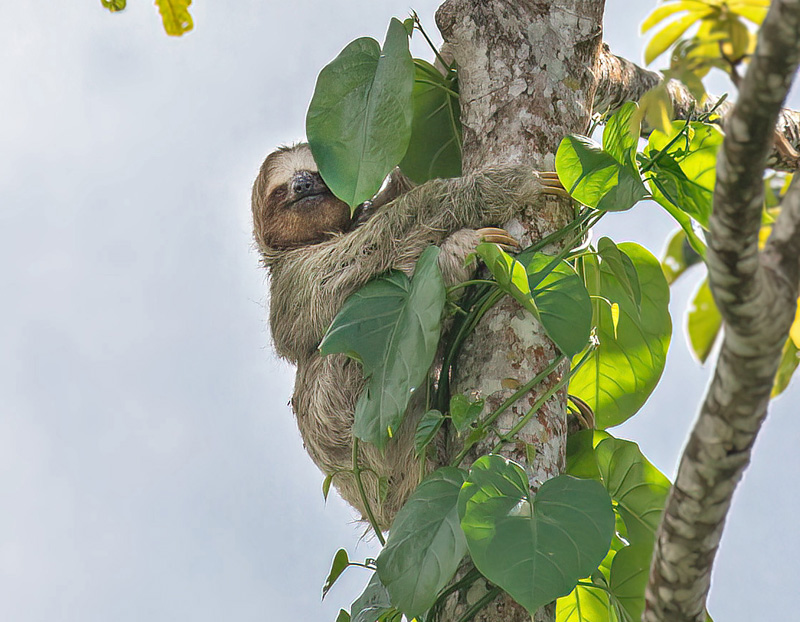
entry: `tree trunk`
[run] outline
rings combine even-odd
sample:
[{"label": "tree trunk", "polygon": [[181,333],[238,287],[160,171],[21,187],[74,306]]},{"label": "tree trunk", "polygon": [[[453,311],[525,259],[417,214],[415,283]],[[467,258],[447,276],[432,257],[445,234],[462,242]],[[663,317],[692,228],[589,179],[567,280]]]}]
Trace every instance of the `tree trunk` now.
[{"label": "tree trunk", "polygon": [[[564,134],[588,132],[596,81],[593,69],[601,49],[604,0],[447,0],[437,11],[437,23],[458,67],[463,131],[463,161],[465,174],[495,164],[523,162],[538,170],[554,170],[556,149]],[[506,299],[488,313],[465,345],[456,366],[454,392],[477,393],[486,399],[489,410],[498,406],[512,392],[511,388],[526,383],[555,359],[556,347],[515,302]],[[524,466],[533,490],[564,469],[566,440],[566,390],[562,390],[551,399],[518,435],[520,442],[507,446],[500,452]],[[532,207],[523,219],[506,223],[506,228],[526,245],[564,226],[574,215],[570,201],[551,199]],[[484,622],[527,622],[532,618],[507,596],[500,596],[473,619]],[[566,365],[496,420],[499,431],[508,431],[542,394],[569,370]],[[466,592],[454,595],[441,620],[455,622],[487,593],[482,581]],[[489,452],[498,439],[492,435],[475,447],[474,457]],[[555,619],[553,605],[538,611],[534,619],[539,622]]]}]

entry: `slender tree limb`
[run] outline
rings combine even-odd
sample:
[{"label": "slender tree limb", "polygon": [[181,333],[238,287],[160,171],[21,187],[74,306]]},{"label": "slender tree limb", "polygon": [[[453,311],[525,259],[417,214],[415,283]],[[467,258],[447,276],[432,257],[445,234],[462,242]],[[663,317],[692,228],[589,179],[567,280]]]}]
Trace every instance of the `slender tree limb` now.
[{"label": "slender tree limb", "polygon": [[785,200],[783,213],[764,254],[757,251],[763,198],[763,173],[772,148],[773,132],[800,58],[800,0],[774,0],[760,33],[758,47],[740,89],[739,97],[726,122],[726,136],[718,161],[713,213],[711,218],[708,266],[712,291],[725,321],[725,335],[715,374],[684,453],[659,527],[646,597],[645,622],[666,621],[703,622],[712,566],[736,485],[748,463],[756,435],[766,415],[771,389],[783,346],[795,314],[800,262],[800,188],[795,183]]},{"label": "slender tree limb", "polygon": [[[598,112],[616,109],[627,101],[637,101],[648,91],[663,81],[663,76],[658,72],[647,70],[624,58],[614,55],[605,44],[595,66],[598,84],[594,99],[594,110]],[[778,115],[775,127],[775,145],[768,161],[768,166],[777,170],[796,171],[800,166],[800,112],[783,108]],[[684,84],[675,80],[669,80],[666,86],[672,102],[676,119],[685,119],[692,115],[697,116],[712,109],[717,105],[718,98],[708,97],[704,103],[700,104]],[[734,105],[727,101],[722,103],[717,110],[725,119],[729,115]]]}]

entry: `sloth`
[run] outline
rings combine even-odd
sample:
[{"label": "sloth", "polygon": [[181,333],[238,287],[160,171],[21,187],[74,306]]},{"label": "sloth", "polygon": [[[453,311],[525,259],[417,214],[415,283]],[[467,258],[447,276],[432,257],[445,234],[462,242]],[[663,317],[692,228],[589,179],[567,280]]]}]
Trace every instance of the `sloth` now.
[{"label": "sloth", "polygon": [[[510,165],[491,168],[459,178],[431,180],[415,188],[396,170],[368,207],[360,207],[353,216],[348,205],[335,197],[322,180],[308,144],[280,148],[266,157],[252,189],[252,204],[255,240],[270,277],[269,321],[276,354],[296,366],[297,371],[291,403],[306,450],[319,468],[329,476],[341,496],[363,516],[368,515],[353,473],[352,429],[355,406],[366,384],[359,364],[342,354],[321,356],[317,346],[345,300],[372,279],[391,270],[400,270],[411,277],[416,260],[427,246],[437,244],[441,249],[438,260],[446,286],[469,280],[474,269],[465,261],[482,240],[511,246],[517,244],[504,230],[493,227],[523,214],[545,194],[563,195],[564,191],[553,174],[539,174],[522,165]],[[360,443],[358,459],[362,468],[365,497],[381,530],[388,529],[396,513],[419,482],[421,469],[414,448],[414,433],[424,406],[412,401],[406,416],[383,452],[368,444]],[[440,438],[426,467],[427,471],[446,463],[447,451]]]}]

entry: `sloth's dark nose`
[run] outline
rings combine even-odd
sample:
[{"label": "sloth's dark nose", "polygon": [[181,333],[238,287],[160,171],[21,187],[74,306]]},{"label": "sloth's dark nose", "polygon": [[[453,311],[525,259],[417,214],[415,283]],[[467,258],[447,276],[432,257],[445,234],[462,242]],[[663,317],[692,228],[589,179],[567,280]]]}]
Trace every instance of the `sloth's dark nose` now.
[{"label": "sloth's dark nose", "polygon": [[315,187],[315,181],[312,175],[307,172],[297,173],[292,181],[292,191],[298,195],[304,195],[313,191]]}]

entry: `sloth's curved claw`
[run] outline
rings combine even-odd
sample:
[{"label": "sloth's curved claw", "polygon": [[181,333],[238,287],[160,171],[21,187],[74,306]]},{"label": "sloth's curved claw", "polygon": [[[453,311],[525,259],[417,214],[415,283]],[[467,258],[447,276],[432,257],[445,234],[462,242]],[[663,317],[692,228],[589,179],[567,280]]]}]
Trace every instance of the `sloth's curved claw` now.
[{"label": "sloth's curved claw", "polygon": [[521,246],[519,242],[504,229],[492,227],[488,227],[475,230],[482,242],[493,243],[500,245],[502,249],[511,252],[516,252],[520,250]]},{"label": "sloth's curved claw", "polygon": [[556,172],[539,172],[538,175],[542,188],[543,193],[560,197],[569,197],[569,193],[565,189],[561,183]]}]

